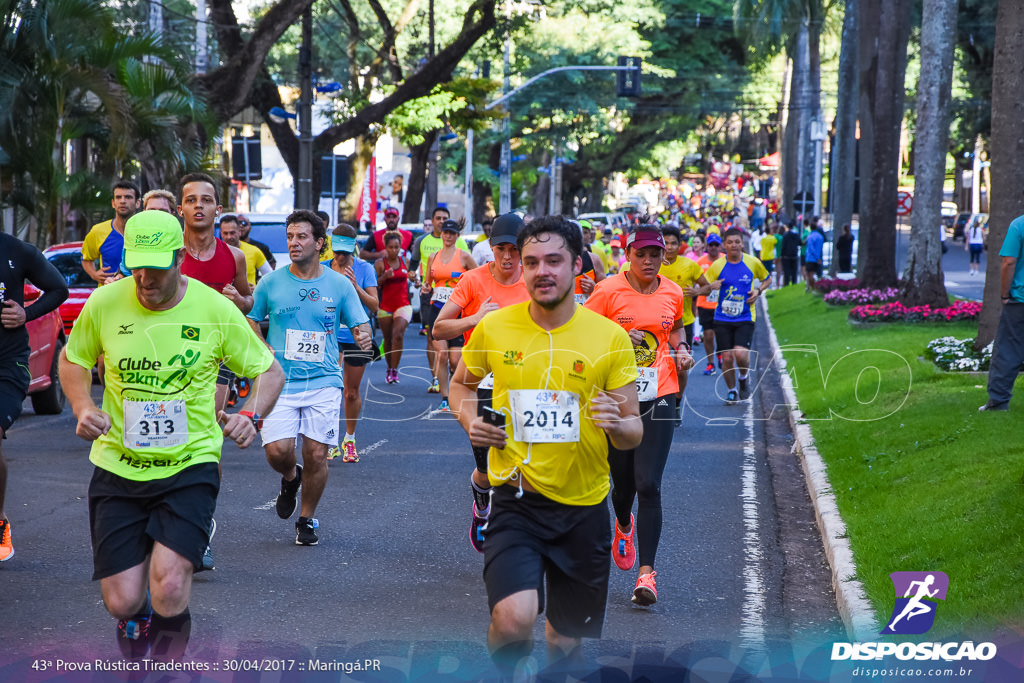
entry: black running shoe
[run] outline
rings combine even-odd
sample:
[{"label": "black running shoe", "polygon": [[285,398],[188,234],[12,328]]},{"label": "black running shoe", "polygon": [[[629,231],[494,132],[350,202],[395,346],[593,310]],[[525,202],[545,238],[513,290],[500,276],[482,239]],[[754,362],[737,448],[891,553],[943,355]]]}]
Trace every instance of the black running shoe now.
[{"label": "black running shoe", "polygon": [[317,518],[308,518],[300,516],[298,520],[295,524],[296,530],[296,538],[295,542],[297,545],[314,546],[318,544],[318,539],[317,530],[319,526]]},{"label": "black running shoe", "polygon": [[727,405],[731,405],[735,403],[739,400],[738,395],[736,390],[729,390],[727,395],[726,402]]},{"label": "black running shoe", "polygon": [[749,396],[748,382],[748,378],[738,378],[739,400],[746,400]]},{"label": "black running shoe", "polygon": [[301,484],[302,474],[302,469],[301,465],[296,465],[296,475],[295,479],[288,481],[282,477],[281,485],[281,489],[276,501],[276,512],[281,519],[288,519],[295,510],[297,503],[297,494]]},{"label": "black running shoe", "polygon": [[211,546],[214,535],[216,531],[216,520],[211,518],[211,529],[209,535],[209,542],[205,550],[201,559],[201,563],[199,567],[194,569],[194,573],[204,571],[209,571],[215,569]]}]

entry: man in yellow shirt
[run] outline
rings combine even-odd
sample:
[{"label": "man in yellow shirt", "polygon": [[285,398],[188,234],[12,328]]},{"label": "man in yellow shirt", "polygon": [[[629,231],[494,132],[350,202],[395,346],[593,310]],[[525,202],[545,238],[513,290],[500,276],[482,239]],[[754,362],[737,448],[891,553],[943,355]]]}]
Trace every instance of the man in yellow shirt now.
[{"label": "man in yellow shirt", "polygon": [[[635,381],[638,375],[632,344],[623,327],[574,303],[573,289],[581,264],[582,241],[579,229],[564,218],[555,216],[533,220],[520,234],[517,241],[530,300],[491,312],[479,322],[466,346],[451,386],[452,405],[473,446],[488,447],[488,476],[492,485],[491,510],[486,532],[484,577],[492,616],[487,642],[493,659],[507,676],[533,650],[532,633],[537,614],[546,608],[549,657],[579,655],[581,637],[600,637],[606,608],[611,535],[607,499],[609,491],[608,441],[621,450],[635,448],[643,437]],[[494,374],[493,409],[478,411],[477,387],[488,373]]]},{"label": "man in yellow shirt", "polygon": [[139,209],[140,192],[133,182],[122,180],[114,184],[111,206],[115,211],[115,218],[94,225],[84,239],[82,250],[82,266],[86,273],[102,287],[107,279],[118,274],[124,245],[125,222]]},{"label": "man in yellow shirt", "polygon": [[241,230],[238,219],[234,214],[227,214],[220,219],[220,238],[227,244],[238,248],[243,252],[246,262],[246,275],[250,288],[254,288],[258,280],[272,271],[267,259],[259,248],[251,244],[241,241]]}]

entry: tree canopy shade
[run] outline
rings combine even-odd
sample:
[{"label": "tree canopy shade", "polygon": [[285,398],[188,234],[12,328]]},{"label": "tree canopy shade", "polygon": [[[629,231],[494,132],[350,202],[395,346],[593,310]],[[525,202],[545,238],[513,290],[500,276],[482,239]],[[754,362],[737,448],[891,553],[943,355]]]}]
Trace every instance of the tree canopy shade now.
[{"label": "tree canopy shade", "polygon": [[[117,29],[114,13],[98,0],[7,0],[2,5],[2,34],[0,40],[0,146],[10,154],[14,182],[4,201],[27,210],[38,222],[37,242],[56,241],[69,207],[87,209],[109,201],[110,178],[142,171],[144,178],[162,177],[170,168],[176,173],[199,164],[202,151],[194,136],[196,122],[201,126],[208,121],[204,102],[189,91],[190,66],[147,31],[125,33]],[[72,141],[80,141],[80,157],[93,157],[87,164],[78,159],[68,173],[67,147]],[[94,154],[84,154],[86,140]],[[144,63],[150,57],[160,63]]]},{"label": "tree canopy shade", "polygon": [[[330,153],[331,148],[346,140],[380,133],[373,128],[381,126],[389,114],[406,102],[429,95],[438,84],[451,80],[457,66],[473,45],[495,25],[495,0],[475,0],[466,6],[459,31],[433,55],[420,61],[403,57],[399,51],[399,36],[415,16],[418,0],[407,0],[397,12],[388,10],[380,0],[371,0],[358,4],[350,0],[320,3],[314,10],[318,19],[333,14],[341,18],[347,42],[345,49],[346,74],[330,74],[330,80],[339,80],[346,86],[341,99],[344,104],[336,109],[336,122],[314,137],[314,158]],[[312,0],[283,0],[268,6],[249,38],[244,38],[229,0],[210,0],[211,13],[223,57],[223,64],[198,80],[213,100],[217,100],[215,111],[222,123],[249,104],[261,114],[293,176],[298,172],[298,139],[288,123],[274,121],[269,114],[270,108],[283,106],[277,86],[264,62],[272,45],[296,18],[312,4]],[[366,164],[351,164],[350,186],[359,186]],[[313,195],[319,192],[319,166],[314,164]],[[379,100],[371,97],[372,93],[385,89],[389,92]]]}]

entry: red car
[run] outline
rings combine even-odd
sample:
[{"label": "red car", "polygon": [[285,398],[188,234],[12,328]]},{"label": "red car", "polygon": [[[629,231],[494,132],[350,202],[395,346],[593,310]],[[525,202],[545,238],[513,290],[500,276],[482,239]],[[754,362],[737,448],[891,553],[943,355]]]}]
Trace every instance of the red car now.
[{"label": "red car", "polygon": [[[58,359],[66,341],[64,325],[58,311],[52,311],[26,324],[30,342],[29,368],[31,376],[28,392],[35,414],[60,414],[65,406],[66,399],[61,387],[58,372]],[[27,283],[24,290],[26,309],[41,295],[41,291]]]},{"label": "red car", "polygon": [[59,306],[60,317],[63,321],[65,335],[69,335],[75,321],[80,313],[85,302],[91,294],[97,287],[97,283],[82,269],[82,242],[74,242],[51,246],[43,251],[44,256],[55,266],[64,278],[69,288],[69,298]]}]

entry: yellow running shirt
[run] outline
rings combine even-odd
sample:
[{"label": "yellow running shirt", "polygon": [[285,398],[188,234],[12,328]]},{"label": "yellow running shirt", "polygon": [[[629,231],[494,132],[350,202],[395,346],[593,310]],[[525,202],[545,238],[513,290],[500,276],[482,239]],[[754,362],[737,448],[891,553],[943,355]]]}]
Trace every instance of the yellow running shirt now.
[{"label": "yellow running shirt", "polygon": [[[489,478],[492,485],[502,485],[519,469],[538,492],[550,499],[566,505],[596,505],[605,499],[609,490],[608,442],[605,433],[590,418],[590,402],[599,390],[616,390],[636,381],[637,373],[634,351],[626,331],[614,323],[578,305],[570,322],[548,333],[531,319],[528,300],[485,315],[462,351],[467,370],[480,378],[494,372],[493,408],[506,415],[510,437],[504,449],[489,449]],[[531,445],[515,437],[529,434],[536,435]],[[519,405],[518,420],[512,413],[512,401]]]},{"label": "yellow running shirt", "polygon": [[194,464],[220,461],[223,434],[215,415],[215,385],[220,360],[239,376],[256,377],[268,369],[274,358],[267,346],[257,337],[237,307],[222,294],[189,277],[183,301],[168,311],[150,311],[137,302],[134,279],[126,278],[96,290],[87,301],[65,347],[69,361],[85,368],[92,368],[101,354],[105,360],[104,388],[102,410],[111,416],[111,430],[92,443],[90,459],[96,466],[130,480],[147,481],[169,477]]},{"label": "yellow running shirt", "polygon": [[239,247],[245,256],[247,281],[252,289],[256,283],[256,273],[267,261],[265,256],[259,248],[245,242],[240,242]]}]

